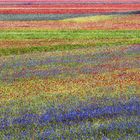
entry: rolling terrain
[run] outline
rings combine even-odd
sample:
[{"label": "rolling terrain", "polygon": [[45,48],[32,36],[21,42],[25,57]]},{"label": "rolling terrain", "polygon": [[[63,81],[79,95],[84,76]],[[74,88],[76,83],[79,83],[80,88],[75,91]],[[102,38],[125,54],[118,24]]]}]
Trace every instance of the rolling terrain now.
[{"label": "rolling terrain", "polygon": [[[76,0],[72,3],[68,0],[50,1],[46,0],[14,1],[5,0],[0,2],[4,6],[0,6],[0,140],[76,140],[81,139],[86,140],[101,140],[105,139],[114,140],[138,140],[140,137],[140,72],[140,17],[139,13],[132,13],[140,10],[138,0],[124,0],[120,1],[106,0],[101,0],[95,1],[89,0],[85,5],[85,0],[80,1]],[[14,15],[15,17],[8,17],[8,15]],[[45,15],[49,20],[44,20]]]}]

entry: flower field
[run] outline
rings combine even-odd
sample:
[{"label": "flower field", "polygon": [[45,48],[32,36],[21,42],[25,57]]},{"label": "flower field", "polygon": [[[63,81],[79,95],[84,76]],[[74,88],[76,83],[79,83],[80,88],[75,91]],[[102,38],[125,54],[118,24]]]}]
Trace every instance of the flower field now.
[{"label": "flower field", "polygon": [[100,13],[104,14],[106,13],[121,12],[125,12],[138,11],[140,6],[140,4],[131,4],[131,7],[130,4],[123,4],[119,5],[113,4],[79,4],[58,4],[56,5],[39,5],[19,6],[4,6],[0,6],[0,14],[88,14],[90,13],[95,14]]},{"label": "flower field", "polygon": [[[0,6],[0,140],[140,140],[140,17],[139,13],[132,13],[140,10],[140,6],[137,1],[123,0],[123,4],[114,4],[110,1],[104,6],[100,0],[101,4],[97,4],[96,9],[90,4],[85,4],[88,10],[86,10],[82,0],[80,4],[73,4],[68,0],[65,7],[64,0],[60,0],[57,5],[51,4],[51,6],[42,4],[38,5],[39,1],[30,1],[27,6],[19,1],[15,1],[16,5],[9,6],[6,2],[11,3],[7,0],[4,2],[0,1],[3,6]],[[51,20],[37,20],[31,18],[38,12],[40,17],[47,16],[48,19],[53,15],[60,19]],[[15,15],[15,18],[8,18],[7,15],[10,11],[10,15]],[[43,8],[51,8],[48,11],[38,10]],[[27,13],[30,20],[23,20]],[[23,19],[19,18],[18,14],[23,16]],[[114,9],[108,8],[114,6]],[[63,9],[66,9],[67,15]],[[82,3],[83,5],[83,13],[82,11]],[[49,3],[44,0],[43,2]],[[54,3],[57,1],[51,1]],[[114,14],[111,12],[117,12]],[[7,18],[8,20],[2,20]],[[76,3],[79,1],[75,0]]]}]

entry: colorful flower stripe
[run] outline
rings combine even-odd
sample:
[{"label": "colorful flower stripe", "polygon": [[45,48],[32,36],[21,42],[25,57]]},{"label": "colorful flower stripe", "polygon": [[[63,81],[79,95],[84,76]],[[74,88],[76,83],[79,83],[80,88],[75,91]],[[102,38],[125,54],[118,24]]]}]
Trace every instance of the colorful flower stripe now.
[{"label": "colorful flower stripe", "polygon": [[32,6],[14,6],[10,7],[8,6],[4,6],[0,7],[0,14],[100,14],[111,13],[115,12],[115,13],[119,12],[138,11],[140,10],[140,4],[122,4],[118,5],[114,4],[115,5],[111,4],[112,5],[108,4],[106,5],[102,4],[92,5],[93,4],[87,5],[83,5],[79,4],[81,5],[54,5]]}]

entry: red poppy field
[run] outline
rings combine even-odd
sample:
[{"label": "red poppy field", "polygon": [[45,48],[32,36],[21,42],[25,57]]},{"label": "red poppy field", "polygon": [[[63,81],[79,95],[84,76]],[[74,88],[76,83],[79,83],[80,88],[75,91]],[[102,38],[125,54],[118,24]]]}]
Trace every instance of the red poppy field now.
[{"label": "red poppy field", "polygon": [[0,6],[0,14],[92,14],[90,13],[95,14],[99,13],[101,14],[117,12],[125,12],[138,11],[140,8],[140,4],[106,4],[59,4],[55,5],[32,5],[24,6],[26,5],[15,6],[9,7],[11,6],[3,6],[5,5]]}]

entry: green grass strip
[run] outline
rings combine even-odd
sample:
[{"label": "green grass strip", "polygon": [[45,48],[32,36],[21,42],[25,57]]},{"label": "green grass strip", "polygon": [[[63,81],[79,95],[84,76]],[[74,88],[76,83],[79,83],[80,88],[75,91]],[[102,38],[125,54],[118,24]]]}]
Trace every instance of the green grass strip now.
[{"label": "green grass strip", "polygon": [[0,31],[0,39],[48,39],[46,38],[53,39],[51,38],[56,39],[54,38],[61,39],[106,39],[104,38],[109,39],[122,38],[120,39],[127,38],[140,38],[140,32],[139,30],[127,31],[129,30],[117,31],[96,31],[98,30],[92,31],[80,30],[76,30],[74,31]]},{"label": "green grass strip", "polygon": [[6,49],[2,48],[0,50],[0,56],[13,55],[17,55],[29,53],[38,52],[46,52],[55,51],[59,50],[57,51],[65,50],[69,50],[84,47],[80,45],[62,45],[60,46],[53,46],[49,47],[45,46],[41,47],[42,46],[36,47],[21,48],[4,48]]}]

